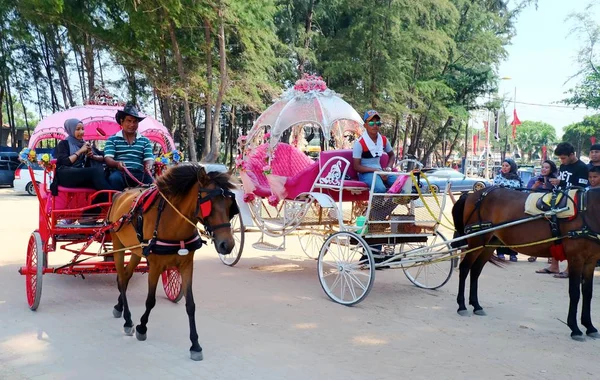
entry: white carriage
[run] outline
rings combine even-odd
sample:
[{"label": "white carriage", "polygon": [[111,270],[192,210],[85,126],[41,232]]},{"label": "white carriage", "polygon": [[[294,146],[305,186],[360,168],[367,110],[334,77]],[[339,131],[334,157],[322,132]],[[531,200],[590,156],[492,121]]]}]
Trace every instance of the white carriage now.
[{"label": "white carriage", "polygon": [[[449,280],[455,264],[450,247],[438,229],[443,217],[445,198],[434,193],[423,194],[419,186],[420,171],[402,170],[410,164],[420,166],[418,162],[400,161],[395,165],[400,171],[392,174],[402,177],[404,184],[398,193],[375,194],[367,184],[359,181],[352,165],[352,139],[362,135],[362,120],[356,111],[336,94],[325,87],[320,78],[309,77],[302,80],[260,116],[247,136],[239,139],[240,155],[236,161],[244,191],[241,213],[234,225],[238,232],[238,247],[232,255],[221,258],[226,265],[235,265],[241,256],[246,228],[253,227],[260,231],[260,237],[252,247],[265,250],[285,250],[288,238],[298,238],[306,256],[317,259],[319,279],[323,290],[333,300],[344,305],[353,305],[364,299],[372,288],[376,267],[402,268],[408,279],[417,286],[430,289],[441,287]],[[319,136],[320,153],[313,161],[304,147],[311,145],[310,135]],[[387,166],[388,155],[382,155],[382,167]],[[390,172],[379,172],[375,175],[390,175]]]}]

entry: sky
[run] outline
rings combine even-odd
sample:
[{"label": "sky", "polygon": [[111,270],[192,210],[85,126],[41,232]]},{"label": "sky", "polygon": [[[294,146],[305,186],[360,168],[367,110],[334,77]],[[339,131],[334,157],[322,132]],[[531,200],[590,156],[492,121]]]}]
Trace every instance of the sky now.
[{"label": "sky", "polygon": [[[543,104],[552,104],[568,97],[563,93],[576,84],[576,80],[567,81],[577,72],[578,66],[576,60],[577,52],[581,45],[577,37],[570,32],[574,25],[572,20],[566,20],[567,16],[573,12],[581,12],[591,0],[539,0],[538,8],[530,7],[523,11],[516,23],[516,34],[511,45],[507,47],[508,59],[501,64],[498,73],[500,77],[510,77],[510,80],[500,80],[499,93],[512,101],[516,87],[516,102]],[[562,130],[565,126],[582,120],[584,116],[594,114],[593,110],[550,107],[516,104],[517,113],[520,120],[542,121],[554,126],[557,130],[558,137],[562,135]],[[512,112],[512,105],[508,108]]]}]

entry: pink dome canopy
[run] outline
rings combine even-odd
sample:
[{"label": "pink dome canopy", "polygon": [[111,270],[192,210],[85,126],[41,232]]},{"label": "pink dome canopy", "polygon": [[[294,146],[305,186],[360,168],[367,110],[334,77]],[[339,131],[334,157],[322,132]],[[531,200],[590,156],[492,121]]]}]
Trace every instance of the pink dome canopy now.
[{"label": "pink dome canopy", "polygon": [[[64,122],[68,119],[74,118],[82,121],[85,129],[84,140],[105,140],[120,130],[120,126],[116,123],[115,116],[117,112],[123,108],[118,106],[98,105],[85,105],[71,108],[67,110],[55,113],[45,118],[39,122],[29,140],[28,148],[35,148],[38,143],[45,139],[65,139],[67,135],[64,129]],[[147,117],[139,123],[139,133],[143,135],[152,141],[161,145],[163,151],[169,151],[175,148],[174,142],[167,128],[154,118],[141,114]]]}]

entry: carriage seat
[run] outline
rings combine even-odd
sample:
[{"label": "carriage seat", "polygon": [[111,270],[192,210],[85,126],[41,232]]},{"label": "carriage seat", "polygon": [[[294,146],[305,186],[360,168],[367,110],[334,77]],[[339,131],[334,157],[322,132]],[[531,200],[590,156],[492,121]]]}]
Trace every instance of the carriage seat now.
[{"label": "carriage seat", "polygon": [[[342,173],[347,165],[347,169],[343,183],[343,188],[369,189],[370,186],[358,179],[358,175],[353,166],[352,150],[345,149],[343,150],[333,150],[321,152],[319,158],[319,166],[323,169],[322,172],[325,177],[329,175],[334,165],[338,165]],[[386,154],[382,155],[380,163],[382,167],[386,167],[389,160],[389,156]],[[348,164],[341,160],[334,160],[339,157],[343,158],[349,162]],[[327,180],[323,179],[322,183]]]},{"label": "carriage seat", "polygon": [[[293,199],[300,193],[309,191],[319,171],[319,165],[297,148],[285,143],[278,143],[273,150],[273,158],[270,163],[272,175],[283,177],[280,192],[284,199]],[[256,148],[252,154],[246,160],[247,164],[246,173],[252,182],[254,189],[253,193],[260,197],[269,197],[273,193],[273,184],[269,182],[266,175],[263,172],[263,167],[267,164],[266,157],[268,145],[262,144]]]}]

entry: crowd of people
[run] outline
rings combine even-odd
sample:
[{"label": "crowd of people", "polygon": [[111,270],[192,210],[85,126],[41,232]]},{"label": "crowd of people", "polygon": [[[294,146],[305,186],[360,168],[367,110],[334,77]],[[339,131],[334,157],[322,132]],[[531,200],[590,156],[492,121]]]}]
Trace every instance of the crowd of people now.
[{"label": "crowd of people", "polygon": [[[600,188],[600,144],[593,144],[590,149],[590,163],[586,165],[576,156],[574,147],[570,143],[564,142],[558,144],[554,151],[560,162],[560,168],[551,160],[545,160],[542,164],[540,176],[530,178],[526,188],[533,190],[544,190],[565,189],[573,187],[586,188]],[[517,164],[509,158],[503,161],[500,173],[494,178],[494,185],[518,189],[524,187],[517,173]],[[558,260],[549,259],[549,266],[536,271],[536,273],[547,274],[552,274],[557,278],[568,278],[568,266],[564,271],[560,271]],[[517,252],[505,247],[496,250],[497,259],[504,260],[506,255],[510,255],[510,261],[517,261]],[[527,261],[536,262],[536,257],[530,257]]]}]

